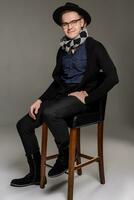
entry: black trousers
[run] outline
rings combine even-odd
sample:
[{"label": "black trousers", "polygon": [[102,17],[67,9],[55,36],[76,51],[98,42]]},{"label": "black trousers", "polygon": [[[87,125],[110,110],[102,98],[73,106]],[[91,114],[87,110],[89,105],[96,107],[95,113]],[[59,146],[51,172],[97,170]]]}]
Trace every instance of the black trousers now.
[{"label": "black trousers", "polygon": [[88,109],[86,105],[80,101],[77,97],[73,96],[69,96],[66,94],[58,94],[55,99],[47,100],[41,104],[41,106],[37,115],[36,116],[36,120],[32,119],[27,113],[22,119],[20,119],[17,124],[17,129],[23,144],[25,151],[26,155],[32,154],[37,152],[39,151],[39,147],[36,135],[35,134],[35,129],[42,125],[44,121],[48,126],[56,141],[61,143],[65,142],[69,140],[69,134],[68,127],[66,122],[66,118],[70,117],[78,113],[84,112]]}]

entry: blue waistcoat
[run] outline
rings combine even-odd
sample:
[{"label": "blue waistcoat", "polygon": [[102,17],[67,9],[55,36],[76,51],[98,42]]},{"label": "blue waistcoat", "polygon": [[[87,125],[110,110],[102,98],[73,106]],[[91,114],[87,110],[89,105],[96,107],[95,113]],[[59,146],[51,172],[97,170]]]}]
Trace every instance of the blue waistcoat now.
[{"label": "blue waistcoat", "polygon": [[67,54],[69,53],[65,52],[62,58],[62,63],[63,67],[62,72],[62,77],[61,75],[62,80],[66,83],[80,83],[81,80],[84,74],[87,63],[87,57],[86,53],[85,42],[83,44],[79,46],[77,50],[76,50],[74,54]]}]

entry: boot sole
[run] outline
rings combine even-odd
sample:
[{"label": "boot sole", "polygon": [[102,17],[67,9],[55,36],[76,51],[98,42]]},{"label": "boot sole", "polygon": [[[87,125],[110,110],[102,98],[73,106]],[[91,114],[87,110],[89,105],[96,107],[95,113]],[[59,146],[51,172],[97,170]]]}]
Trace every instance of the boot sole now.
[{"label": "boot sole", "polygon": [[20,185],[11,183],[10,186],[17,187],[25,187],[33,185],[40,185],[40,182],[34,182],[32,183]]},{"label": "boot sole", "polygon": [[48,177],[53,178],[63,175],[68,169],[65,170],[59,174],[53,175],[49,175],[48,173]]}]

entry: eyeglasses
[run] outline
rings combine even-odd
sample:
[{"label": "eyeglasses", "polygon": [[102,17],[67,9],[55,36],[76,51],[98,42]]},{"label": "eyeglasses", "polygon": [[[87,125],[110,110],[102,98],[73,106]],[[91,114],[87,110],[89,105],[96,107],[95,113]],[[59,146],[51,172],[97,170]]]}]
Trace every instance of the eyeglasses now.
[{"label": "eyeglasses", "polygon": [[77,22],[81,20],[83,18],[78,18],[80,19],[73,20],[69,22],[65,22],[61,24],[62,28],[66,29],[67,27],[68,29],[69,25],[74,26],[76,26]]}]

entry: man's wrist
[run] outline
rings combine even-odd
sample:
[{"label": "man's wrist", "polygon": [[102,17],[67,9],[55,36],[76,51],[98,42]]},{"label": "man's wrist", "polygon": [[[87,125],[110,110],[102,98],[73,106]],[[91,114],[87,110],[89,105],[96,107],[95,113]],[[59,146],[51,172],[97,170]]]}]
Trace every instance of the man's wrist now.
[{"label": "man's wrist", "polygon": [[42,101],[39,99],[37,99],[37,103],[38,101],[41,105]]}]

